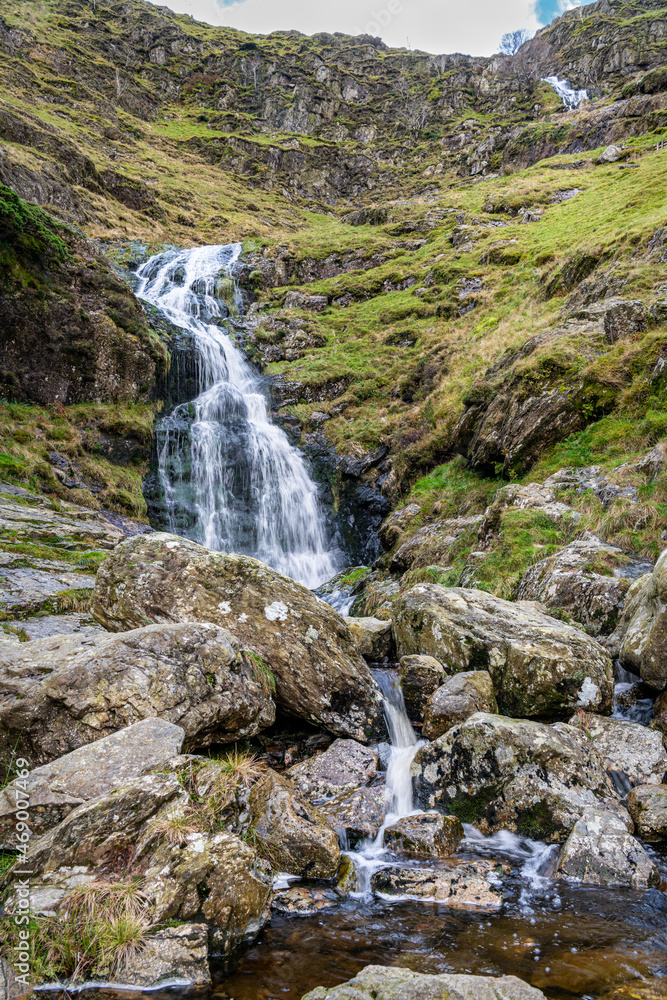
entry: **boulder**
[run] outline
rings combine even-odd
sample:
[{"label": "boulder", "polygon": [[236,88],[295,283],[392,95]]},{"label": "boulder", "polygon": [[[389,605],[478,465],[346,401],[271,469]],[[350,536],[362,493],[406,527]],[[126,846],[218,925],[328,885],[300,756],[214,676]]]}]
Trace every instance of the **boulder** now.
[{"label": "boulder", "polygon": [[436,739],[477,712],[496,714],[498,710],[491,677],[487,671],[466,671],[448,678],[431,696],[424,713],[423,735],[430,740]]},{"label": "boulder", "polygon": [[623,773],[632,785],[658,785],[667,781],[667,752],[663,744],[662,734],[637,723],[581,713],[570,720],[569,724],[582,729],[598,750],[609,770]]},{"label": "boulder", "polygon": [[134,779],[165,767],[168,761],[180,753],[184,737],[183,729],[165,720],[150,717],[98,741],[84,746],[48,764],[31,771],[27,777],[12,781],[0,793],[0,847],[16,847],[13,841],[18,803],[28,800],[30,805],[30,825],[33,836],[39,836],[60,823],[73,809],[89,800],[106,794]]},{"label": "boulder", "polygon": [[595,635],[607,635],[614,630],[631,581],[615,572],[627,562],[627,557],[621,549],[603,542],[587,532],[583,538],[572,543],[553,555],[531,566],[520,580],[516,599],[539,601],[549,610],[565,611],[575,620],[586,626],[588,632]]},{"label": "boulder", "polygon": [[525,485],[513,484],[502,487],[496,492],[490,505],[486,510],[478,531],[479,548],[483,550],[491,548],[494,537],[501,531],[501,521],[503,512],[509,509],[538,511],[547,519],[553,522],[555,526],[563,526],[578,519],[580,515],[569,506],[559,501],[555,490],[544,484],[530,483]]},{"label": "boulder", "polygon": [[409,855],[446,858],[453,854],[464,836],[463,826],[457,816],[446,816],[436,813],[421,813],[399,819],[384,831],[384,846],[392,850]]},{"label": "boulder", "polygon": [[517,717],[564,715],[570,708],[583,707],[600,712],[610,712],[613,703],[614,683],[611,660],[597,642],[578,629],[536,611],[530,610],[482,591],[432,585],[417,585],[397,598],[393,608],[392,627],[399,657],[419,653],[433,655],[451,673],[485,669],[490,672],[500,712]]},{"label": "boulder", "polygon": [[151,621],[210,621],[231,629],[246,649],[253,652],[256,663],[275,678],[277,702],[291,714],[320,724],[336,734],[366,741],[382,724],[382,707],[378,688],[342,617],[306,588],[250,557],[214,552],[183,538],[161,532],[124,541],[98,571],[91,607],[94,617],[112,631],[123,631]]},{"label": "boulder", "polygon": [[546,1000],[543,993],[514,976],[493,977],[451,974],[436,975],[422,974],[403,968],[368,965],[349,982],[331,988],[319,987],[304,996],[301,1000]]},{"label": "boulder", "polygon": [[272,911],[292,916],[310,916],[332,910],[340,905],[340,896],[332,889],[303,886],[296,886],[285,891],[277,893],[272,904]]},{"label": "boulder", "polygon": [[341,793],[345,793],[369,784],[377,776],[378,766],[378,756],[374,751],[352,740],[337,739],[326,751],[293,766],[287,770],[286,775],[297,787],[301,795],[310,800],[328,799]]},{"label": "boulder", "polygon": [[605,148],[596,161],[599,164],[609,164],[617,162],[621,159],[623,152],[622,147],[612,144]]},{"label": "boulder", "polygon": [[150,625],[117,635],[111,634],[83,638],[72,634],[8,646],[3,652],[0,682],[6,694],[0,707],[0,747],[15,747],[34,764],[43,764],[141,720],[158,716],[183,728],[187,748],[231,741],[255,735],[274,721],[275,707],[252,661],[241,653],[238,641],[225,629],[213,624],[186,623]]},{"label": "boulder", "polygon": [[459,909],[477,909],[485,911],[496,911],[501,909],[504,897],[497,870],[499,866],[497,862],[484,859],[471,862],[461,862],[447,869],[388,867],[379,870],[371,877],[371,889],[378,894],[391,897],[399,896],[429,902],[433,902]]},{"label": "boulder", "polygon": [[574,826],[563,847],[558,863],[558,873],[584,883],[599,885],[618,885],[636,888],[646,888],[659,885],[660,880],[659,870],[640,843],[631,835],[632,823],[629,816],[624,819],[617,811],[611,812],[598,807],[587,808]]},{"label": "boulder", "polygon": [[380,662],[389,657],[392,650],[391,622],[371,617],[363,617],[355,618],[349,617],[344,619],[357,645],[358,650],[365,659],[374,662]]},{"label": "boulder", "polygon": [[628,795],[628,808],[636,827],[636,831],[641,838],[647,841],[657,841],[667,838],[667,784],[635,786]]},{"label": "boulder", "polygon": [[164,928],[150,933],[145,939],[140,950],[126,960],[122,973],[112,985],[148,989],[153,989],[163,985],[176,986],[211,987],[211,978],[208,961],[208,926],[204,923],[187,923],[181,926]]},{"label": "boulder", "polygon": [[619,658],[622,666],[641,676],[642,680],[657,690],[662,691],[667,685],[667,549],[660,556],[652,573],[645,575],[633,583],[628,592],[623,613],[614,637],[618,639],[620,646]]},{"label": "boulder", "polygon": [[254,833],[271,859],[274,866],[285,873],[314,878],[333,878],[337,873],[340,863],[340,852],[337,834],[319,811],[298,794],[296,788],[290,781],[270,769],[252,788],[249,799],[249,807]]},{"label": "boulder", "polygon": [[518,720],[478,712],[433,742],[419,749],[412,764],[412,774],[416,781],[417,800],[422,807],[456,815],[464,822],[474,823],[484,834],[504,829],[549,842],[563,841],[586,808],[613,797],[613,790],[601,757],[589,739],[579,730],[561,723],[550,726],[527,720]]},{"label": "boulder", "polygon": [[406,709],[411,720],[420,723],[423,717],[424,711],[433,693],[443,682],[446,676],[446,672],[439,660],[432,656],[420,654],[410,654],[402,657],[400,661],[401,683]]},{"label": "boulder", "polygon": [[358,788],[351,792],[344,792],[321,804],[319,810],[337,833],[341,842],[346,843],[348,847],[353,847],[361,841],[375,839],[383,823],[387,808],[385,787],[380,786]]},{"label": "boulder", "polygon": [[483,519],[481,515],[438,521],[420,528],[395,551],[390,562],[390,571],[396,573],[404,573],[411,569],[416,569],[435,564],[445,566],[449,565],[451,549],[464,534],[469,534],[478,528]]}]

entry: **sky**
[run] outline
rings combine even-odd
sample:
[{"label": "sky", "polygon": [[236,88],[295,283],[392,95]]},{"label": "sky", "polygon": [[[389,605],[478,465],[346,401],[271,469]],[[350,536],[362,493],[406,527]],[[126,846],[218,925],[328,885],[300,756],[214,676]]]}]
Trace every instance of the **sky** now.
[{"label": "sky", "polygon": [[[473,55],[489,55],[496,51],[503,33],[521,28],[532,32],[566,10],[591,0],[338,0],[334,3],[320,0],[167,0],[167,6],[177,12],[190,14],[198,20],[217,25],[228,25],[248,32],[265,34],[275,30],[296,29],[306,34],[338,31],[354,35],[365,33],[381,37],[391,47],[408,47],[435,53],[461,52]],[[153,0],[163,6],[165,0]]]}]

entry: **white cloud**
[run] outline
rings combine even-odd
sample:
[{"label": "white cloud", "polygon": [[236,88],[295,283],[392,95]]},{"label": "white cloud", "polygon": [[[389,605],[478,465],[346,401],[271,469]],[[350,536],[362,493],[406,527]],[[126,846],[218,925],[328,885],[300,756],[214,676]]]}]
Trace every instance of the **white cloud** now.
[{"label": "white cloud", "polygon": [[261,33],[294,28],[306,34],[338,31],[351,34],[367,33],[381,36],[387,44],[397,47],[409,47],[436,53],[462,52],[475,55],[489,55],[496,51],[503,33],[524,27],[532,32],[539,26],[535,12],[535,0],[401,0],[339,0],[335,3],[323,4],[305,0],[170,0],[168,7],[181,13],[188,13],[197,19],[218,25],[225,24],[248,32]]}]

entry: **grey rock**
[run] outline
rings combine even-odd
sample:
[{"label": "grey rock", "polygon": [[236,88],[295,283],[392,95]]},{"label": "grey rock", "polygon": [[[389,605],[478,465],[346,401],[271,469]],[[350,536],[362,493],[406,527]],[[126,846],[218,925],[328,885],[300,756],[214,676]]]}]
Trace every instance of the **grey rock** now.
[{"label": "grey rock", "polygon": [[432,656],[417,653],[404,656],[400,659],[401,686],[407,711],[413,721],[421,722],[426,707],[432,695],[445,680],[446,672],[441,662]]},{"label": "grey rock", "polygon": [[384,844],[389,849],[410,855],[432,857],[446,858],[453,854],[464,836],[463,826],[457,816],[444,816],[438,813],[419,813],[398,820],[385,829]]},{"label": "grey rock", "polygon": [[8,566],[6,556],[0,568],[0,612],[5,616],[33,614],[57,602],[57,595],[66,591],[77,590],[93,591],[95,576],[75,572],[66,564],[59,567],[55,563],[48,569],[33,567]]},{"label": "grey rock", "polygon": [[546,1000],[543,993],[514,976],[494,977],[449,974],[437,975],[420,974],[407,969],[368,965],[350,981],[332,988],[319,987],[305,996],[301,1000]]},{"label": "grey rock", "polygon": [[612,639],[620,648],[619,658],[622,666],[639,675],[645,682],[658,691],[662,691],[667,685],[667,549],[658,560],[652,573],[645,575],[633,583],[628,592],[622,616]]},{"label": "grey rock", "polygon": [[373,891],[384,896],[397,896],[437,903],[457,909],[472,909],[485,911],[498,911],[502,906],[504,899],[498,869],[504,868],[493,861],[478,860],[471,862],[461,862],[447,868],[415,868],[389,867],[381,869],[371,877],[371,887]]},{"label": "grey rock", "polygon": [[496,714],[498,710],[491,675],[486,671],[465,671],[446,679],[443,685],[433,693],[426,707],[422,732],[427,739],[436,739],[477,712]]},{"label": "grey rock", "polygon": [[481,515],[438,521],[420,528],[398,548],[392,557],[390,565],[391,572],[403,573],[412,568],[418,568],[429,565],[441,565],[445,566],[449,564],[449,553],[452,547],[463,534],[479,527],[483,519]]},{"label": "grey rock", "polygon": [[598,158],[596,162],[599,164],[609,164],[617,162],[621,159],[623,152],[622,147],[614,144],[607,146]]},{"label": "grey rock", "polygon": [[558,864],[558,873],[585,883],[599,885],[621,885],[636,888],[646,888],[659,885],[660,880],[659,870],[642,846],[628,831],[628,823],[633,828],[629,815],[626,822],[616,813],[593,807],[586,810],[576,823],[563,847]]},{"label": "grey rock", "polygon": [[348,617],[344,619],[357,644],[359,651],[364,658],[372,662],[380,662],[389,657],[392,651],[391,622],[371,617]]},{"label": "grey rock", "polygon": [[178,927],[170,927],[150,933],[145,939],[140,951],[127,959],[122,973],[112,985],[148,988],[156,988],[163,984],[202,987],[212,985],[208,961],[208,926],[204,923],[188,923]]},{"label": "grey rock", "polygon": [[184,737],[183,729],[163,719],[148,718],[107,737],[73,751],[44,766],[33,769],[25,780],[11,782],[0,793],[0,844],[6,848],[16,847],[12,840],[18,803],[28,799],[30,805],[30,825],[33,835],[39,836],[56,826],[74,809],[85,802],[106,794],[134,779],[162,768],[180,752]]},{"label": "grey rock", "polygon": [[286,775],[295,785],[303,796],[311,800],[326,799],[338,794],[352,791],[368,784],[376,777],[378,768],[378,757],[374,751],[352,740],[338,739],[326,751],[287,769]]},{"label": "grey rock", "polygon": [[634,787],[628,795],[628,808],[636,827],[638,835],[646,841],[657,841],[667,838],[667,784],[651,784]]},{"label": "grey rock", "polygon": [[582,729],[593,743],[610,771],[623,772],[632,785],[659,785],[667,781],[667,755],[661,733],[634,722],[601,717],[596,715],[576,716],[569,720],[569,725]]},{"label": "grey rock", "polygon": [[351,847],[366,839],[374,839],[383,823],[387,808],[387,796],[384,786],[361,787],[353,791],[338,794],[319,805],[319,810],[326,818],[341,840]]}]

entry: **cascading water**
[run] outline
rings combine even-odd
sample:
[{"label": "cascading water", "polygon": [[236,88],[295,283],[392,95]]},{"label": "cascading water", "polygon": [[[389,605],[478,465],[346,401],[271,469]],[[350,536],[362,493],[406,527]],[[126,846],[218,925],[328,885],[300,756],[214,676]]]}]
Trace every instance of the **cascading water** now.
[{"label": "cascading water", "polygon": [[180,402],[156,427],[159,484],[163,499],[165,527],[215,550],[248,554],[312,588],[331,578],[339,568],[339,554],[332,546],[316,489],[302,458],[281,429],[270,422],[262,382],[233,343],[223,324],[242,309],[242,299],[231,274],[241,252],[240,243],[164,253],[150,258],[139,270],[138,296],[158,307],[174,324],[189,334],[196,354],[198,396],[193,402]]},{"label": "cascading water", "polygon": [[582,101],[588,99],[588,91],[584,89],[573,89],[566,80],[562,79],[555,75],[544,78],[542,81],[548,83],[555,91],[565,106],[570,110],[576,109]]}]

